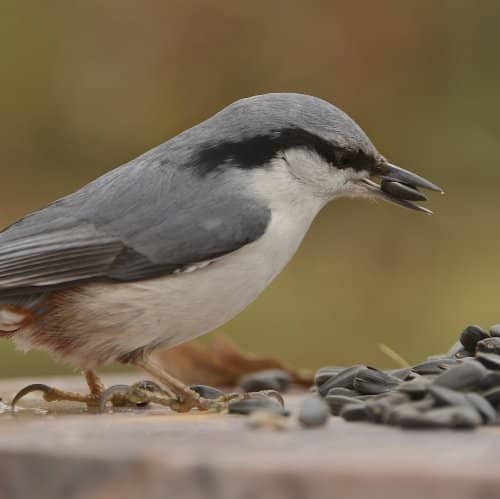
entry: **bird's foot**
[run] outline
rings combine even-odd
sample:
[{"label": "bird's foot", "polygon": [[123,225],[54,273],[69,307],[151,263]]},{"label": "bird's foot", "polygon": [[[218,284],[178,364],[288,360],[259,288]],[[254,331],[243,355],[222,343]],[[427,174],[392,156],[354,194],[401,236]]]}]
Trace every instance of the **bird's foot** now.
[{"label": "bird's foot", "polygon": [[[104,392],[104,385],[93,369],[84,369],[82,373],[84,376],[90,391],[86,394],[59,389],[43,384],[32,384],[25,387],[16,394],[12,400],[11,407],[14,410],[20,399],[33,392],[42,392],[44,400],[48,402],[61,401],[77,402],[86,404],[89,409],[95,409],[100,407],[100,400]],[[128,401],[118,394],[109,399],[115,406],[125,405]]]},{"label": "bird's foot", "polygon": [[[100,400],[104,393],[90,393],[86,394],[58,389],[44,384],[31,384],[20,390],[14,397],[11,402],[11,408],[14,410],[18,402],[27,395],[33,392],[42,392],[43,398],[46,402],[64,401],[84,403],[90,409],[100,408]],[[119,393],[107,399],[115,406],[122,406],[127,404],[127,400],[123,398]]]},{"label": "bird's foot", "polygon": [[11,406],[13,410],[21,399],[32,392],[42,392],[45,402],[64,401],[77,402],[86,404],[88,408],[93,410],[97,409],[103,413],[110,402],[113,407],[123,407],[127,406],[138,407],[146,406],[151,403],[168,407],[177,412],[188,412],[193,409],[209,412],[218,413],[227,411],[229,404],[239,401],[266,397],[275,398],[277,402],[283,405],[283,400],[278,392],[268,391],[241,393],[231,393],[225,394],[217,390],[213,389],[204,396],[189,387],[184,387],[181,392],[176,393],[167,388],[163,388],[158,384],[152,381],[145,380],[129,385],[114,385],[105,390],[100,389],[86,394],[58,389],[44,384],[31,384],[20,390],[12,399]]},{"label": "bird's foot", "polygon": [[202,397],[198,392],[190,389],[184,390],[182,394],[174,395],[155,382],[146,380],[130,385],[116,385],[109,388],[104,392],[100,400],[100,409],[102,413],[105,410],[107,403],[117,396],[128,404],[135,404],[136,406],[145,405],[152,403],[168,407],[177,412],[187,412],[193,409],[217,413],[226,411],[231,403],[249,399],[266,397],[275,398],[280,405],[283,405],[283,400],[280,394],[272,390],[266,391],[243,393],[232,393],[219,395],[213,398]]},{"label": "bird's foot", "polygon": [[153,381],[145,380],[130,385],[114,385],[105,390],[100,399],[99,404],[101,412],[105,410],[107,403],[118,397],[128,405],[132,404],[138,406],[142,406],[152,403],[168,407],[177,412],[187,412],[195,408],[199,410],[219,412],[226,408],[228,402],[238,396],[238,394],[231,394],[218,396],[217,398],[211,399],[200,396],[196,391],[187,388],[183,393],[178,395],[162,387]]}]

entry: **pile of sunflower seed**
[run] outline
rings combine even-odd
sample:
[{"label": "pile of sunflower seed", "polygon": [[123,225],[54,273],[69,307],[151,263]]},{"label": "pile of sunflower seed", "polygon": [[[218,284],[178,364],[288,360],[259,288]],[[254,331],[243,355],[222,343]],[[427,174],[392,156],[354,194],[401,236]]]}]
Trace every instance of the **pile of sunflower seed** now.
[{"label": "pile of sunflower seed", "polygon": [[[349,367],[329,366],[319,369],[315,376],[313,394],[302,400],[296,419],[303,427],[312,428],[326,424],[331,414],[349,421],[360,421],[398,426],[404,428],[457,428],[469,429],[488,424],[500,424],[500,323],[487,331],[478,326],[472,325],[464,329],[458,342],[445,354],[432,356],[415,366],[383,371],[375,368],[360,364]],[[238,397],[228,405],[228,413],[250,416],[249,427],[283,429],[290,425],[286,422],[292,412],[286,409],[282,395],[292,383],[290,375],[282,370],[272,369],[258,372],[242,377],[239,384],[248,398]],[[205,397],[214,399],[224,397],[223,391],[202,385],[190,387]]]},{"label": "pile of sunflower seed", "polygon": [[412,367],[384,371],[363,365],[355,365],[347,368],[334,366],[324,367],[316,371],[314,391],[329,405],[332,415],[338,415],[348,421],[361,421],[392,425],[404,428],[474,428],[484,424],[500,424],[500,323],[487,331],[478,326],[468,326],[462,333],[459,340],[447,354],[434,356]]}]

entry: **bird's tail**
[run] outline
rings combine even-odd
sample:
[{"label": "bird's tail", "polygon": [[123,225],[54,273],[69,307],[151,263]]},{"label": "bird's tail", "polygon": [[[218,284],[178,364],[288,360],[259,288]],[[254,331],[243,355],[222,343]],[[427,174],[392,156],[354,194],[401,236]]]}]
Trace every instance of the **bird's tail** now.
[{"label": "bird's tail", "polygon": [[40,314],[43,309],[43,305],[45,301],[45,294],[32,295],[8,297],[0,297],[0,336],[10,336],[20,329],[24,327],[32,321],[36,316]]}]

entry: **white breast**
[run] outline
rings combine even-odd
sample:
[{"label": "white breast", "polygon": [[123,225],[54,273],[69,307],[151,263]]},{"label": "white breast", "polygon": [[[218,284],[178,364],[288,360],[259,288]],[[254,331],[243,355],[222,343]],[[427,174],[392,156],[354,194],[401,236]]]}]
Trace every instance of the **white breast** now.
[{"label": "white breast", "polygon": [[314,218],[325,202],[314,196],[305,195],[300,185],[282,165],[278,165],[271,174],[257,171],[250,175],[257,193],[271,200],[272,219],[264,235],[258,240],[205,266],[167,277],[132,283],[114,284],[91,284],[79,300],[77,313],[92,313],[93,325],[99,324],[101,343],[113,342],[114,346],[125,353],[148,344],[172,346],[208,332],[230,320],[255,299],[284,267],[295,253]]}]

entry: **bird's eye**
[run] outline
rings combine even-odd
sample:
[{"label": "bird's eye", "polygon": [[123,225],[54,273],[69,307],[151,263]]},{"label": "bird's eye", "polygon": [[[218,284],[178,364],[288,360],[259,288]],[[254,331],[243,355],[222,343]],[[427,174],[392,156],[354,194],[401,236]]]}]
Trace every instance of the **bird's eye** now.
[{"label": "bird's eye", "polygon": [[349,164],[350,160],[349,154],[345,153],[347,152],[340,151],[336,153],[335,162],[335,166],[339,166],[341,167],[345,166]]}]

